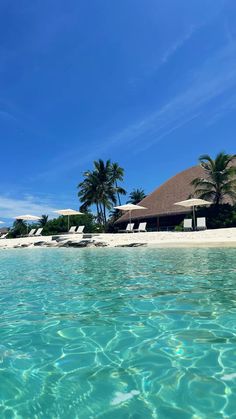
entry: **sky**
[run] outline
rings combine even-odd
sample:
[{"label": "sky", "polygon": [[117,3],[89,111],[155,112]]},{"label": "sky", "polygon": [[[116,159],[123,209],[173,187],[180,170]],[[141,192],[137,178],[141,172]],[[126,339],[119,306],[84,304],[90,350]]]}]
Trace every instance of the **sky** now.
[{"label": "sky", "polygon": [[92,169],[93,161],[102,158],[118,162],[125,170],[124,186],[129,193],[133,188],[143,188],[147,194],[176,173],[198,163],[199,155],[207,153],[214,156],[221,150],[235,154],[236,110],[236,0],[79,0],[38,0],[30,1],[2,0],[0,4],[0,144],[1,148],[0,183],[0,219],[9,224],[15,216],[27,213],[38,215],[45,214],[52,216],[54,210],[61,208],[78,208],[77,187],[85,170]]}]

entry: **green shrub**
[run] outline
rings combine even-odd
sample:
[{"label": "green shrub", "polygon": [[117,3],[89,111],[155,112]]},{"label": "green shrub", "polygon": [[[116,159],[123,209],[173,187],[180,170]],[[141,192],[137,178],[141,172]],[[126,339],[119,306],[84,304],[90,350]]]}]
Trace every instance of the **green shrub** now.
[{"label": "green shrub", "polygon": [[213,205],[208,208],[199,208],[196,213],[197,218],[198,217],[206,217],[207,221],[207,227],[210,229],[236,227],[236,205],[232,206],[228,204],[223,204],[217,206]]},{"label": "green shrub", "polygon": [[[68,221],[66,216],[61,216],[59,217],[48,221],[43,230],[43,235],[52,235],[57,234],[64,233],[68,231]],[[86,213],[82,215],[78,215],[70,216],[70,226],[75,226],[84,225],[85,227],[84,232],[87,232],[92,233],[96,231],[97,231],[97,225],[94,221],[94,217],[91,213]]]},{"label": "green shrub", "polygon": [[180,225],[176,225],[174,230],[175,232],[179,232],[183,231],[183,223],[178,224]]}]

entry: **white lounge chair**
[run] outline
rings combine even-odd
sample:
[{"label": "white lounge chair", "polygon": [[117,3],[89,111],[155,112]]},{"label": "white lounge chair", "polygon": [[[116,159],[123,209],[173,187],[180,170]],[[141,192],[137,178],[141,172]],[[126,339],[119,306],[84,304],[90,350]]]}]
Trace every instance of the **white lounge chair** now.
[{"label": "white lounge chair", "polygon": [[191,231],[193,230],[192,223],[192,219],[184,219],[184,227],[183,225],[184,231]]},{"label": "white lounge chair", "polygon": [[118,230],[118,232],[126,233],[130,233],[134,231],[133,229],[134,225],[134,223],[128,223],[126,229],[124,230]]},{"label": "white lounge chair", "polygon": [[197,218],[197,230],[205,230],[207,229],[206,222],[206,218],[204,217],[199,217],[201,218]]},{"label": "white lounge chair", "polygon": [[77,226],[71,226],[68,232],[68,233],[73,234],[77,233],[76,232]]},{"label": "white lounge chair", "polygon": [[79,225],[76,231],[76,234],[82,234],[84,230],[85,226],[83,225],[80,226]]},{"label": "white lounge chair", "polygon": [[0,239],[5,239],[7,237],[8,233],[6,233],[2,235],[1,234]]},{"label": "white lounge chair", "polygon": [[34,229],[31,229],[27,236],[28,237],[34,236],[35,233],[37,229],[33,228]]},{"label": "white lounge chair", "polygon": [[148,231],[146,229],[147,222],[143,222],[139,223],[139,225],[137,229],[134,229],[134,232],[144,232]]},{"label": "white lounge chair", "polygon": [[34,235],[34,237],[41,236],[41,235],[43,228],[38,228]]}]

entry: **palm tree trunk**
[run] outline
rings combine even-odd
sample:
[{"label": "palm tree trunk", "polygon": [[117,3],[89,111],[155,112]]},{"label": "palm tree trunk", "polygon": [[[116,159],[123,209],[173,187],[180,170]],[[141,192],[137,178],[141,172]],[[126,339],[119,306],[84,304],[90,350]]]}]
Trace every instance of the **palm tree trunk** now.
[{"label": "palm tree trunk", "polygon": [[121,204],[120,196],[117,190],[118,188],[117,182],[115,182],[115,183],[117,194],[118,202],[120,206]]},{"label": "palm tree trunk", "polygon": [[102,225],[103,223],[104,225],[103,214],[101,203],[99,203],[99,223],[100,221]]},{"label": "palm tree trunk", "polygon": [[96,203],[97,217],[98,223],[99,221],[99,216],[100,218],[99,211],[99,206],[97,201]]},{"label": "palm tree trunk", "polygon": [[103,204],[103,208],[104,222],[104,228],[106,225],[106,208],[104,202]]}]

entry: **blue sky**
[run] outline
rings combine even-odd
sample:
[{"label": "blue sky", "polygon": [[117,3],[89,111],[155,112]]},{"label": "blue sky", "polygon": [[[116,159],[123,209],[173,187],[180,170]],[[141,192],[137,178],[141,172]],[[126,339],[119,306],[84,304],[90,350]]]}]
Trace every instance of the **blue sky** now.
[{"label": "blue sky", "polygon": [[236,0],[90,0],[48,0],[20,1],[2,0],[0,7],[0,136],[1,151],[0,202],[0,219],[7,221],[20,213],[51,214],[54,209],[68,207],[79,208],[76,186],[81,179],[83,171],[92,167],[92,161],[99,158],[115,160],[125,169],[125,186],[129,192],[132,188],[141,187],[150,192],[175,173],[197,163],[198,156],[204,153],[215,154],[222,149],[235,154],[236,108]]}]

